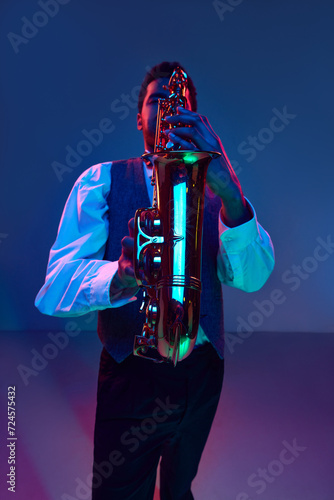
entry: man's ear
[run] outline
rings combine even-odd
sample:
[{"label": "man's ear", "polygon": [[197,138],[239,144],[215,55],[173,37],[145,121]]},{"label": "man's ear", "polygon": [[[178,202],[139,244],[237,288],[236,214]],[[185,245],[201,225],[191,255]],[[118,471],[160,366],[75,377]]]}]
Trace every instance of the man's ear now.
[{"label": "man's ear", "polygon": [[143,129],[142,122],[142,118],[140,113],[138,113],[137,116],[137,129],[141,131]]}]

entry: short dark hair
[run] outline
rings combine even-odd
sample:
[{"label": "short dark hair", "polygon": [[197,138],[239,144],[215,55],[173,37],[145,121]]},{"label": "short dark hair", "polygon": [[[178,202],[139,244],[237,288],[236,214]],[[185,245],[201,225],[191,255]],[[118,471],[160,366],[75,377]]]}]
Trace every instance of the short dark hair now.
[{"label": "short dark hair", "polygon": [[188,82],[189,98],[191,106],[192,111],[197,112],[197,92],[192,80],[188,74],[180,63],[176,61],[172,62],[163,61],[150,69],[146,74],[142,83],[139,94],[138,101],[138,110],[141,114],[143,104],[147,91],[147,87],[151,82],[160,78],[170,78],[175,68],[179,66],[183,70],[187,73],[188,78]]}]

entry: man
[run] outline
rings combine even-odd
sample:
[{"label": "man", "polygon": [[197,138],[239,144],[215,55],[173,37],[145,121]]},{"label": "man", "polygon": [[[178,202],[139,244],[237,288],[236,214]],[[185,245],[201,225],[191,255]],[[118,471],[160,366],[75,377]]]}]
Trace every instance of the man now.
[{"label": "man", "polygon": [[[186,109],[178,108],[178,115],[168,118],[169,123],[176,125],[169,137],[174,144],[180,144],[182,149],[218,151],[222,156],[211,162],[208,171],[203,230],[201,317],[195,348],[189,356],[174,366],[168,363],[160,364],[132,355],[134,336],[141,333],[144,319],[139,313],[138,289],[133,270],[133,216],[136,208],[152,205],[151,167],[138,158],[94,165],[81,174],[74,185],[64,208],[56,240],[51,249],[45,283],[37,295],[35,304],[42,313],[58,316],[78,316],[98,309],[98,334],[103,346],[99,371],[94,439],[94,457],[92,487],[93,500],[122,499],[148,500],[153,498],[157,466],[161,456],[160,473],[160,500],[193,500],[191,488],[218,404],[224,376],[224,344],[221,282],[248,292],[260,289],[268,278],[274,266],[274,252],[270,237],[257,222],[254,209],[246,199],[221,143],[205,116],[197,114],[196,90],[190,77]],[[146,151],[153,152],[158,99],[169,96],[165,88],[174,69],[181,64],[164,62],[147,73],[141,88],[138,105],[137,128],[142,131]]]}]

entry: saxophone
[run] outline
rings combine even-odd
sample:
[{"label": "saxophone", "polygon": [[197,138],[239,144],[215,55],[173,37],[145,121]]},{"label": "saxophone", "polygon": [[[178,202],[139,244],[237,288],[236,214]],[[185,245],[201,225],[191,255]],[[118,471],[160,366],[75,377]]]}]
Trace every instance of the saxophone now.
[{"label": "saxophone", "polygon": [[174,128],[165,121],[166,116],[175,115],[177,106],[185,107],[186,102],[187,74],[179,67],[174,70],[167,88],[171,94],[165,99],[159,99],[157,117],[154,152],[141,155],[144,160],[149,159],[154,165],[153,181],[154,186],[153,207],[137,209],[134,220],[134,272],[137,283],[143,290],[143,301],[140,310],[147,311],[142,335],[135,335],[133,354],[147,358],[157,362],[171,362],[174,366],[190,354],[195,344],[199,325],[200,312],[202,231],[204,210],[204,198],[206,175],[209,164],[212,159],[221,155],[217,152],[180,150],[163,134],[164,130]]}]

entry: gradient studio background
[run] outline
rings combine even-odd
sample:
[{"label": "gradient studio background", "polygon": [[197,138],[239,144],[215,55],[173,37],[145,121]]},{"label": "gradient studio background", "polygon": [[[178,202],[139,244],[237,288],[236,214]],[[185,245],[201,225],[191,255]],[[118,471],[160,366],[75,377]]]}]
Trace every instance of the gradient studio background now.
[{"label": "gradient studio background", "polygon": [[[85,483],[91,470],[97,375],[101,345],[96,333],[96,313],[73,319],[77,335],[69,338],[68,345],[24,382],[17,367],[31,367],[33,355],[51,342],[49,334],[65,330],[72,319],[43,316],[34,306],[34,299],[44,280],[49,251],[54,241],[63,207],[76,178],[87,168],[99,162],[137,156],[143,152],[142,135],[136,128],[136,95],[147,68],[163,60],[180,60],[192,77],[198,90],[199,112],[207,116],[233,162],[244,191],[255,207],[258,219],[272,237],[276,255],[276,269],[261,291],[251,294],[224,287],[226,331],[237,332],[241,317],[253,334],[226,349],[226,373],[221,401],[194,485],[195,499],[235,500],[243,491],[248,499],[283,500],[330,500],[334,486],[330,466],[333,459],[333,404],[331,400],[333,336],[333,224],[332,103],[333,75],[332,2],[258,0],[215,2],[200,0],[159,2],[71,0],[53,3],[53,14],[41,16],[43,0],[2,0],[0,9],[1,37],[1,215],[0,238],[1,272],[1,440],[6,443],[6,397],[8,385],[15,385],[17,396],[16,499],[40,499],[89,498],[85,489],[75,492],[79,477]],[[277,474],[261,494],[247,484],[248,476],[277,459],[285,441],[294,441],[304,448],[293,463]],[[68,148],[75,150],[85,137],[82,131],[96,129],[103,118],[112,120],[113,132],[104,135],[101,143],[78,157],[77,164],[57,178],[53,165],[57,162],[65,165]],[[1,450],[1,498],[7,498],[7,450]],[[279,132],[269,130],[272,117],[285,111],[287,117]],[[282,299],[263,313],[256,304],[269,300],[278,292]],[[249,136],[255,136],[261,147],[250,152]],[[39,27],[26,28],[24,41],[22,28],[34,20]]]}]

